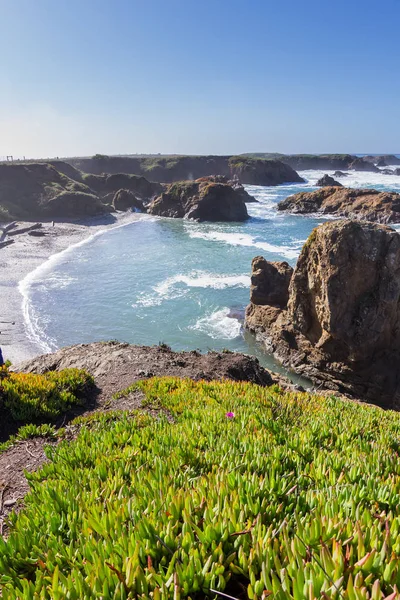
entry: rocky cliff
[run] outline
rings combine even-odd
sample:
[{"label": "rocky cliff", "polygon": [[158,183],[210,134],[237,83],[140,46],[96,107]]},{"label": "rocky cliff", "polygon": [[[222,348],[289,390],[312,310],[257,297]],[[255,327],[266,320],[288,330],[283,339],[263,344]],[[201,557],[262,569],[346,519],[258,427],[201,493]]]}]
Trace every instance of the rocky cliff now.
[{"label": "rocky cliff", "polygon": [[[400,235],[387,226],[351,221],[335,221],[325,223],[313,231],[303,248],[290,280],[287,263],[269,263],[257,257],[253,263],[251,299],[246,311],[246,327],[262,335],[268,347],[287,366],[321,386],[353,395],[366,401],[370,401],[386,407],[400,408]],[[271,296],[269,289],[279,288],[278,297]],[[283,279],[279,272],[287,273]]]},{"label": "rocky cliff", "polygon": [[313,192],[302,192],[288,197],[277,205],[277,210],[301,214],[316,213],[328,214],[383,223],[395,223],[400,222],[400,194],[393,192],[381,192],[371,189],[358,189],[339,187],[324,187]]}]

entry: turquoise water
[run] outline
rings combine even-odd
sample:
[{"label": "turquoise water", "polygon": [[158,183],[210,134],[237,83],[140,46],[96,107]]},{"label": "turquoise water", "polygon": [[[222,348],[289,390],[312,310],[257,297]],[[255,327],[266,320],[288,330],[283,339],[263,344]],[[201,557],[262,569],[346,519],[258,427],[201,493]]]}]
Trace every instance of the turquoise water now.
[{"label": "turquoise water", "polygon": [[[249,300],[251,258],[260,254],[269,260],[285,260],[294,265],[303,243],[313,228],[324,219],[281,214],[276,211],[276,203],[290,194],[312,188],[320,172],[305,172],[309,183],[271,187],[247,186],[248,191],[259,200],[259,204],[248,204],[249,221],[238,224],[210,224],[145,216],[136,222],[104,233],[62,255],[37,272],[24,287],[28,333],[42,351],[52,351],[59,347],[78,343],[113,339],[147,345],[165,342],[175,349],[229,349],[257,355],[263,364],[272,365],[273,361],[251,334],[243,331],[243,312]],[[376,187],[400,190],[400,178],[361,173],[351,175],[345,185]]]}]

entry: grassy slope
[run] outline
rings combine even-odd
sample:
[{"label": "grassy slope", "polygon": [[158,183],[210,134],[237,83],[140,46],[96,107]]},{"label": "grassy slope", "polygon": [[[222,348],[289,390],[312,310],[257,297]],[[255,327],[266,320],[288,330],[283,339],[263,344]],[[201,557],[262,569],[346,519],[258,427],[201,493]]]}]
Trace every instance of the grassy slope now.
[{"label": "grassy slope", "polygon": [[161,412],[158,419],[146,414],[111,413],[86,421],[76,441],[51,450],[51,462],[30,477],[32,489],[23,512],[14,519],[13,531],[7,541],[0,541],[0,588],[4,598],[193,598],[215,597],[211,589],[219,589],[238,598],[245,588],[248,598],[307,599],[321,598],[378,599],[394,593],[400,585],[400,464],[397,456],[400,446],[400,415],[369,406],[303,394],[286,394],[275,388],[264,388],[242,383],[197,383],[175,379],[154,379],[135,385],[145,392],[148,406],[163,408],[175,417],[172,425]]}]

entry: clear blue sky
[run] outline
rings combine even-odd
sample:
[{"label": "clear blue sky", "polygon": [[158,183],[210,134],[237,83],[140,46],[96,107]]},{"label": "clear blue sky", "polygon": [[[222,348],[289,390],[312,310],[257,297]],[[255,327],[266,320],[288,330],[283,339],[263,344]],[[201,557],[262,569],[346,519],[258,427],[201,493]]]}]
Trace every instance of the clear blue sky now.
[{"label": "clear blue sky", "polygon": [[387,0],[383,3],[366,0],[117,0],[0,0],[0,155],[53,156],[128,153],[236,153],[253,151],[306,152],[400,152],[400,44],[399,40],[400,0]]}]

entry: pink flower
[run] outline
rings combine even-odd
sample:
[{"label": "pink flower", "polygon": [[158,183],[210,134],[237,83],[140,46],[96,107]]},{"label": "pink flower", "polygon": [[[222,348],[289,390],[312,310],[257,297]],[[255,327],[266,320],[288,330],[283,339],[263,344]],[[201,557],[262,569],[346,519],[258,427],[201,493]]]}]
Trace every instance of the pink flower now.
[{"label": "pink flower", "polygon": [[227,418],[231,419],[235,417],[235,414],[232,412],[227,412],[226,415]]}]

